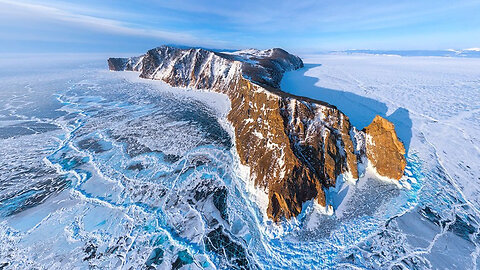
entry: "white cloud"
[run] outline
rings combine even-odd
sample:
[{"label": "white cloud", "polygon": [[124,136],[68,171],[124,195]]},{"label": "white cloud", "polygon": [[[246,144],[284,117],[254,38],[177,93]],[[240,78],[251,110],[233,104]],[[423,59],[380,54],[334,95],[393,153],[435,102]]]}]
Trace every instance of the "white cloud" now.
[{"label": "white cloud", "polygon": [[158,39],[164,41],[188,45],[213,46],[227,45],[225,43],[217,40],[209,40],[204,38],[200,38],[191,33],[174,31],[167,31],[155,29],[148,29],[138,25],[130,24],[117,20],[109,19],[93,16],[73,13],[57,7],[7,0],[0,0],[0,6],[9,6],[26,11],[22,16],[29,17],[40,17],[82,26],[97,31],[102,31],[110,33],[138,37],[148,37]]}]

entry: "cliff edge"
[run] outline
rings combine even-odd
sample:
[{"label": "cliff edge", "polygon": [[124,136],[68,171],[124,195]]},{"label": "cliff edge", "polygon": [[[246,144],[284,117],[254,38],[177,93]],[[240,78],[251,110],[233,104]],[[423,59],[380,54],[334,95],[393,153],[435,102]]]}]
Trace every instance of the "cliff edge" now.
[{"label": "cliff edge", "polygon": [[359,179],[359,164],[364,160],[368,160],[380,175],[398,180],[402,177],[405,167],[405,149],[396,134],[392,123],[378,115],[369,126],[361,131],[352,126],[347,116],[334,106],[321,101],[293,95],[282,91],[279,86],[284,72],[304,67],[300,58],[278,48],[261,51],[252,49],[228,53],[221,53],[198,48],[184,49],[167,46],[162,46],[151,50],[142,56],[129,58],[108,58],[109,70],[120,71],[127,70],[140,72],[140,77],[148,79],[161,80],[173,86],[206,89],[226,94],[230,98],[231,106],[228,118],[234,128],[236,147],[241,163],[250,168],[250,178],[256,185],[268,193],[269,203],[267,211],[268,217],[276,221],[297,216],[301,211],[304,202],[315,198],[320,205],[326,206],[325,189],[335,186],[337,177],[342,174],[353,179]]}]

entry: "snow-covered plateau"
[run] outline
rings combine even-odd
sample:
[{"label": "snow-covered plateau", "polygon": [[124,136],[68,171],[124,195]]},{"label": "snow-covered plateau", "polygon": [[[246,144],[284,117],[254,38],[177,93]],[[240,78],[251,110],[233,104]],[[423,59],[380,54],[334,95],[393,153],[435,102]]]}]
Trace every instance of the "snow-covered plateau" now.
[{"label": "snow-covered plateau", "polygon": [[232,129],[226,118],[230,105],[227,95],[184,88],[174,88],[160,81],[139,79],[136,72],[107,72],[105,56],[91,56],[72,59],[72,56],[2,56],[0,63],[0,244],[0,269],[340,269],[477,269],[480,250],[480,59],[447,57],[408,57],[377,55],[327,55],[305,55],[305,68],[285,73],[281,83],[283,91],[332,103],[345,113],[356,128],[362,130],[378,113],[392,122],[407,151],[407,166],[405,175],[397,185],[376,175],[374,168],[367,167],[365,175],[356,182],[341,174],[336,185],[325,192],[332,209],[321,208],[314,200],[305,203],[301,215],[278,224],[265,217],[265,194],[247,181],[247,169],[240,164],[235,150]]}]

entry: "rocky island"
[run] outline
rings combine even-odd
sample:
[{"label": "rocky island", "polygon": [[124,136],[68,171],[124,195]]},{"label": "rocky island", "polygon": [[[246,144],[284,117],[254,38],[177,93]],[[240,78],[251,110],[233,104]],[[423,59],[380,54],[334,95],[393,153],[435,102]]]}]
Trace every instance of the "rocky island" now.
[{"label": "rocky island", "polygon": [[278,48],[260,51],[252,49],[234,52],[218,52],[197,48],[186,49],[168,46],[161,46],[137,57],[108,59],[109,69],[115,71],[127,70],[140,72],[140,78],[161,80],[172,86],[205,89],[226,94],[231,102],[231,109],[228,115],[228,119],[234,129],[236,149],[242,164],[250,167],[250,180],[268,194],[269,202],[267,213],[268,217],[275,221],[295,217],[301,212],[303,203],[314,198],[321,206],[326,206],[325,189],[336,186],[336,180],[340,175],[353,180],[358,179],[367,165],[371,166],[382,176],[398,180],[402,177],[406,164],[404,144],[398,139],[393,124],[380,116],[375,117],[371,124],[362,130],[358,130],[350,123],[349,118],[334,106],[324,102],[283,92],[280,88],[280,82],[285,72],[302,68],[304,64],[300,58]]}]

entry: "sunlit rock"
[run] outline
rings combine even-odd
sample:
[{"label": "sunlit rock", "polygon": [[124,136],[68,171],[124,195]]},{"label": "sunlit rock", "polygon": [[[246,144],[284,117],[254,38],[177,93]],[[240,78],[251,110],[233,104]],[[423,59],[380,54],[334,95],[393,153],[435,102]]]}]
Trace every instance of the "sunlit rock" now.
[{"label": "sunlit rock", "polygon": [[377,115],[369,126],[367,126],[364,130],[366,134],[366,154],[369,161],[376,170],[379,175],[398,180],[402,177],[406,166],[405,149],[403,144],[397,136],[394,125],[383,117]]},{"label": "sunlit rock", "polygon": [[[164,46],[150,50],[142,56],[130,58],[110,58],[108,61],[110,70],[128,70],[140,72],[140,77],[148,79],[161,80],[173,86],[213,90],[227,95],[231,102],[231,109],[228,115],[228,119],[234,128],[236,149],[242,164],[249,166],[251,181],[268,193],[269,203],[267,210],[268,217],[276,221],[297,216],[302,210],[303,203],[314,198],[322,206],[326,206],[325,189],[336,186],[336,180],[339,175],[345,174],[354,179],[359,178],[358,165],[364,153],[357,144],[355,137],[365,137],[362,131],[357,131],[350,123],[349,118],[334,106],[324,102],[286,93],[280,89],[280,82],[285,72],[301,68],[303,64],[300,58],[278,48],[261,51],[252,49],[230,53],[222,53],[201,49],[182,49],[174,47]],[[387,158],[380,161],[375,159],[374,164],[381,165],[379,173],[398,179],[403,173],[405,159],[391,154],[392,142],[388,136],[377,136],[373,129],[369,129],[378,141],[378,149],[369,146],[371,157]],[[395,174],[384,173],[383,168],[395,168]],[[382,150],[381,144],[385,142],[387,148]],[[396,132],[392,128],[389,133]]]}]

